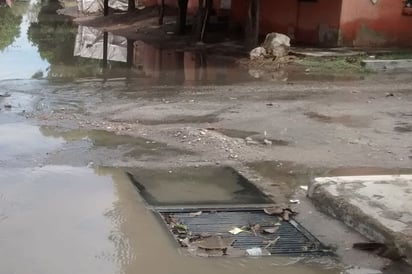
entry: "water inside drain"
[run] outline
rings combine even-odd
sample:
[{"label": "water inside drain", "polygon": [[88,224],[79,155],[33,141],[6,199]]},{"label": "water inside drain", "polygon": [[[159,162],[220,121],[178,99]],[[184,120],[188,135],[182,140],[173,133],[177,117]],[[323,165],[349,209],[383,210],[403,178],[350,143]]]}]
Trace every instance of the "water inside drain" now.
[{"label": "water inside drain", "polygon": [[206,166],[197,168],[193,167],[176,168],[172,170],[138,169],[127,169],[126,171],[132,181],[148,204],[152,206],[179,206],[177,205],[191,206],[210,205],[208,206],[223,205],[265,204],[272,203],[269,197],[264,194],[253,184],[231,167],[224,167]]}]

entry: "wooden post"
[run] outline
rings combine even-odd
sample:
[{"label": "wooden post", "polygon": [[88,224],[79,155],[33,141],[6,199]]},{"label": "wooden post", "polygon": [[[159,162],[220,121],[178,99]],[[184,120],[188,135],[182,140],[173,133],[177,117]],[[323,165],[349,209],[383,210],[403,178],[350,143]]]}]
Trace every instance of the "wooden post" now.
[{"label": "wooden post", "polygon": [[161,3],[159,9],[159,19],[158,23],[159,25],[163,25],[164,21],[165,5],[165,0],[161,0]]},{"label": "wooden post", "polygon": [[133,65],[134,57],[134,41],[130,39],[127,39],[127,65],[130,69]]},{"label": "wooden post", "polygon": [[200,41],[201,33],[202,29],[202,25],[205,13],[205,9],[204,5],[205,1],[203,0],[198,0],[198,9],[196,18],[196,22],[194,31],[197,39]]},{"label": "wooden post", "polygon": [[259,28],[260,12],[260,0],[249,0],[248,22],[247,27],[247,31],[245,32],[246,36],[246,46],[248,49],[252,49],[258,45]]},{"label": "wooden post", "polygon": [[135,0],[128,0],[128,12],[133,12],[136,8],[135,4]]},{"label": "wooden post", "polygon": [[206,0],[206,9],[204,17],[202,24],[202,27],[200,37],[200,41],[202,42],[204,41],[204,37],[208,20],[209,20],[210,12],[213,4],[213,0]]},{"label": "wooden post", "polygon": [[108,0],[104,0],[104,16],[107,16],[109,12],[109,9]]},{"label": "wooden post", "polygon": [[108,62],[108,32],[104,32],[103,35],[103,68],[107,68]]},{"label": "wooden post", "polygon": [[188,4],[188,0],[178,0],[179,9],[179,13],[177,25],[177,33],[181,35],[185,34],[186,26],[187,10]]}]

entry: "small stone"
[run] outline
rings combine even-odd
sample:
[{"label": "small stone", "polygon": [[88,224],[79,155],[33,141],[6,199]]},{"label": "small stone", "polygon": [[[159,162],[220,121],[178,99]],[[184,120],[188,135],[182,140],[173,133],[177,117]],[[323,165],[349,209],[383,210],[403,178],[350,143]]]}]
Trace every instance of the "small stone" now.
[{"label": "small stone", "polygon": [[263,141],[264,144],[268,145],[272,145],[272,141],[265,139]]}]

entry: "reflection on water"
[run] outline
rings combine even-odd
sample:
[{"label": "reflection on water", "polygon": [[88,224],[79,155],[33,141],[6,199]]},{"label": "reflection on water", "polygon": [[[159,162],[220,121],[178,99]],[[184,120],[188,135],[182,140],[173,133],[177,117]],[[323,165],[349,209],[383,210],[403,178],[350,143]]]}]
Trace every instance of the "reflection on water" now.
[{"label": "reflection on water", "polygon": [[29,125],[25,123],[5,123],[0,125],[0,161],[6,160],[12,157],[30,157],[36,153],[43,153],[59,147],[64,141],[62,138],[46,138],[41,132],[38,127]]},{"label": "reflection on water", "polygon": [[246,71],[236,67],[233,57],[207,55],[203,52],[187,52],[176,49],[163,49],[161,45],[152,45],[139,41],[134,41],[89,27],[80,26],[76,27],[70,18],[56,13],[61,6],[58,1],[48,0],[32,0],[28,2],[19,2],[11,8],[7,7],[0,7],[0,68],[9,68],[0,70],[0,80],[11,79],[47,78],[53,80],[92,79],[122,79],[137,80],[141,85],[162,84],[184,85],[189,84],[224,84],[244,81],[251,79]]},{"label": "reflection on water", "polygon": [[203,205],[215,206],[222,205],[235,205],[272,203],[272,201],[265,195],[253,184],[233,169],[229,167],[225,167],[205,166],[206,167],[196,167],[177,168],[172,170],[150,169],[127,169],[128,173],[146,201],[151,205],[155,206],[188,205],[196,206]]},{"label": "reflection on water", "polygon": [[1,237],[0,254],[0,273],[32,274],[79,273],[97,274],[114,273],[134,274],[141,273],[155,274],[162,273],[190,274],[194,273],[247,274],[252,273],[319,274],[340,273],[334,269],[324,269],[318,266],[299,264],[283,266],[295,260],[274,257],[253,259],[243,258],[217,258],[213,260],[180,255],[170,236],[151,212],[144,207],[142,200],[124,172],[120,169],[104,168],[91,169],[62,166],[47,166],[42,168],[30,169],[0,169],[0,233]]}]

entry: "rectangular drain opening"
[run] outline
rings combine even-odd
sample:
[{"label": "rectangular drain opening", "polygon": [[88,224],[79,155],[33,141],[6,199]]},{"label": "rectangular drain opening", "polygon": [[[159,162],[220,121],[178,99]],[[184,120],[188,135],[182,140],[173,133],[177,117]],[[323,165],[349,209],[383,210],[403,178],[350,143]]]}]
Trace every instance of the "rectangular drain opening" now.
[{"label": "rectangular drain opening", "polygon": [[[178,242],[187,236],[176,233],[174,233],[168,223],[171,218],[178,221],[181,225],[187,228],[188,235],[219,235],[223,238],[229,238],[234,240],[232,247],[241,250],[247,250],[253,248],[263,248],[272,255],[291,255],[295,256],[308,255],[322,255],[331,254],[319,240],[293,219],[286,221],[281,220],[276,216],[267,215],[262,209],[238,209],[204,210],[200,213],[194,215],[195,211],[189,209],[173,210],[159,210],[158,212],[174,237]],[[260,229],[254,232],[248,231],[233,235],[229,231],[235,227],[250,227],[259,224]],[[264,229],[271,228],[278,227],[274,233],[264,233]],[[270,245],[271,240],[276,242]]]}]

